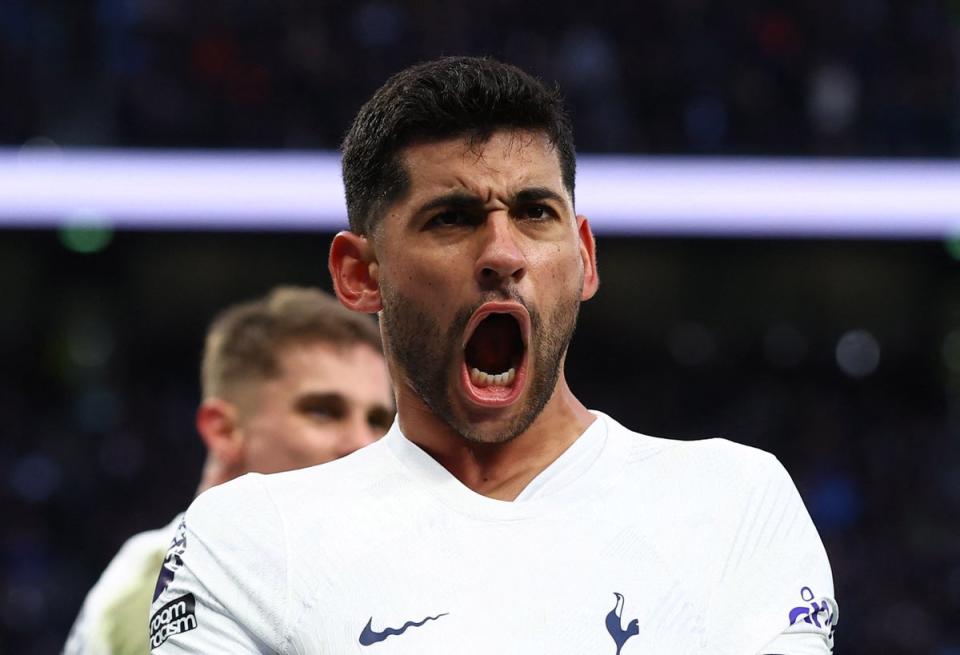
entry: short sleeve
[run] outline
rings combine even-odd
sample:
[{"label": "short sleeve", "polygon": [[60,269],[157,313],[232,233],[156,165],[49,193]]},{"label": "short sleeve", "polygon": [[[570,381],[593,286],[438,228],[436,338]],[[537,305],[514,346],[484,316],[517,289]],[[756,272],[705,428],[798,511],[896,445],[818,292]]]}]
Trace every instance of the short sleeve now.
[{"label": "short sleeve", "polygon": [[106,653],[145,653],[148,649],[147,633],[144,623],[147,618],[157,572],[167,546],[178,522],[179,518],[163,529],[145,532],[130,538],[120,549],[86,597],[63,650],[63,655],[94,655]]},{"label": "short sleeve", "polygon": [[755,481],[733,509],[738,526],[721,562],[721,573],[711,601],[708,630],[714,635],[719,652],[764,655],[826,655],[832,652],[834,631],[839,616],[834,594],[832,574],[823,544],[795,486],[788,473],[774,457],[765,453],[740,473]]},{"label": "short sleeve", "polygon": [[250,474],[216,487],[199,496],[189,508],[160,570],[149,620],[151,652],[163,655],[186,653],[225,654],[282,652],[286,621],[288,582],[286,537],[283,521],[258,474]]}]

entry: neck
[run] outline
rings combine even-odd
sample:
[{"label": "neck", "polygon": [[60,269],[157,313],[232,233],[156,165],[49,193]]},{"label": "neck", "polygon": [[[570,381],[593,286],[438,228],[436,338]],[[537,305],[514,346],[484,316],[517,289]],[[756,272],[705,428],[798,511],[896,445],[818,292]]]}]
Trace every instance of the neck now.
[{"label": "neck", "polygon": [[199,485],[196,494],[198,496],[205,491],[213,487],[228,481],[243,474],[243,471],[236,468],[227,466],[209,454],[204,465]]},{"label": "neck", "polygon": [[525,431],[510,441],[499,443],[483,443],[467,440],[433,414],[408,387],[398,394],[398,412],[400,427],[405,435],[429,454],[466,486],[477,493],[500,500],[513,501],[527,485],[574,443],[595,418],[572,393],[561,375],[553,394],[543,410]]}]

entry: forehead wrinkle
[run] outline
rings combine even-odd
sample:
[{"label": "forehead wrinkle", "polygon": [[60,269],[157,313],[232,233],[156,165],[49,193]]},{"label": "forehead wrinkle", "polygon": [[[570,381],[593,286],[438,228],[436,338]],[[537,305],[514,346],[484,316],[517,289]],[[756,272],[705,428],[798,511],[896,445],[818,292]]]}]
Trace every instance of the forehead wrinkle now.
[{"label": "forehead wrinkle", "polygon": [[[557,183],[555,191],[573,207],[569,191],[563,183],[557,149],[544,134],[524,130],[500,130],[481,140],[470,135],[444,142],[414,144],[403,153],[402,160],[412,178],[420,178],[419,182],[411,180],[416,185],[425,182],[434,190],[426,192],[432,199],[450,192],[460,190],[487,205],[498,199],[509,205],[521,190],[528,188],[554,188],[553,182]],[[543,180],[542,162],[530,150],[540,146],[551,164],[557,165],[557,179]],[[421,150],[415,156],[411,149],[440,145],[446,153],[439,158],[433,158]],[[503,149],[495,157],[503,161],[491,161],[496,151],[489,151],[491,147]],[[463,164],[467,169],[476,168],[480,170],[460,170],[458,164]],[[420,161],[411,161],[411,155]],[[519,163],[517,157],[523,158]]]},{"label": "forehead wrinkle", "polygon": [[465,190],[466,195],[477,198],[482,204],[488,204],[492,197],[492,190],[489,186],[483,194],[482,185],[475,184],[471,184],[470,180],[457,174],[454,178],[457,184]]}]

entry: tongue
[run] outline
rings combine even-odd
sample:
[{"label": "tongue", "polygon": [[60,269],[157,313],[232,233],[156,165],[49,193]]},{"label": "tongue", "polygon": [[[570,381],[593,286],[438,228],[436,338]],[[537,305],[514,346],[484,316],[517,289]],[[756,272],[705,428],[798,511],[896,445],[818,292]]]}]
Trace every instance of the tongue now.
[{"label": "tongue", "polygon": [[465,353],[466,362],[469,367],[475,367],[484,372],[492,374],[497,374],[508,371],[512,364],[512,357],[519,340],[519,328],[515,319],[505,314],[494,314],[480,323],[466,346]]}]

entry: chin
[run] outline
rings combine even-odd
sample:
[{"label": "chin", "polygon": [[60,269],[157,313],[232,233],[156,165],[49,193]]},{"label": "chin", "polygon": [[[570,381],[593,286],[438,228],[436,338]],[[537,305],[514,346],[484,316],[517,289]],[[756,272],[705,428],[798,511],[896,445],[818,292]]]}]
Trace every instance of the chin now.
[{"label": "chin", "polygon": [[518,413],[511,412],[504,416],[502,410],[496,413],[500,416],[491,416],[489,412],[469,412],[464,416],[448,422],[452,428],[466,440],[475,443],[493,445],[506,443],[516,438],[527,429],[536,417],[527,416],[527,412],[522,411]]},{"label": "chin", "polygon": [[460,433],[466,440],[476,444],[495,445],[506,443],[513,440],[517,435],[509,432],[495,431],[488,432],[475,430],[466,434]]}]

